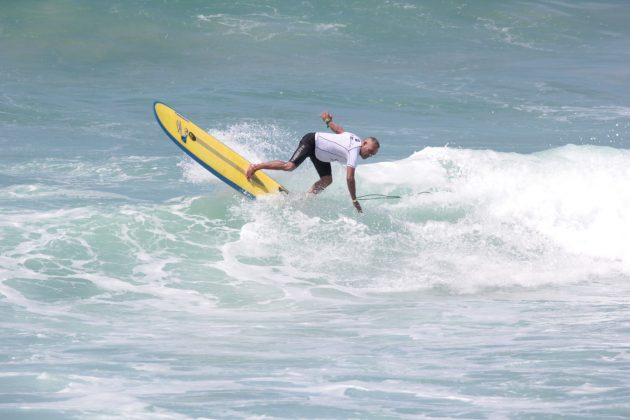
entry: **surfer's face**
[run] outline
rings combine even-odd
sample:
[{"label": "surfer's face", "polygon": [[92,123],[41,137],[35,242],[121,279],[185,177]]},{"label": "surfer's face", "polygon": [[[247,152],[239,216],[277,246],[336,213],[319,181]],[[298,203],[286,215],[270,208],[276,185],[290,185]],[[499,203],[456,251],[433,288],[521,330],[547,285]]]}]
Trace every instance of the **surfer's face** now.
[{"label": "surfer's face", "polygon": [[370,157],[375,155],[378,151],[379,147],[374,141],[370,140],[364,140],[362,145],[361,147],[360,154],[363,159],[366,159]]}]

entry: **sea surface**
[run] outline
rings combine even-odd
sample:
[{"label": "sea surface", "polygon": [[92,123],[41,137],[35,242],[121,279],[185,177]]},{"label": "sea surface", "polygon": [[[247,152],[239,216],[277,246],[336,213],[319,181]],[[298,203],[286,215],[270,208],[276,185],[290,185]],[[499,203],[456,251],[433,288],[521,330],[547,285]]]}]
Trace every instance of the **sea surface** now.
[{"label": "sea surface", "polygon": [[[0,420],[79,419],[505,419],[630,419],[630,2],[625,0],[389,1],[2,0],[0,14]],[[318,177],[309,161],[293,172],[271,174],[293,193],[250,202],[185,156],[158,127],[151,107],[155,100],[163,101],[253,161],[287,159],[304,133],[326,129],[318,114],[328,110],[347,131],[380,138],[381,152],[357,167],[357,193],[400,197],[363,201],[364,214],[353,211],[341,165],[333,165],[335,182],[319,197],[303,194]]]}]

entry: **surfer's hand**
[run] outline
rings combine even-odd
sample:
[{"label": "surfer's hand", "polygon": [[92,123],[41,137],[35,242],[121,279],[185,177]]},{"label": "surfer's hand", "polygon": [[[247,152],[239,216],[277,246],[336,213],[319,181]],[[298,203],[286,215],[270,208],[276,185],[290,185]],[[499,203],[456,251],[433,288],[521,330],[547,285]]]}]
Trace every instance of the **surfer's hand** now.
[{"label": "surfer's hand", "polygon": [[322,112],[320,116],[323,121],[326,122],[327,120],[331,121],[333,117],[329,112],[325,111],[327,112]]},{"label": "surfer's hand", "polygon": [[359,204],[358,200],[353,200],[353,204],[355,208],[358,212],[359,213],[363,213],[360,203]]},{"label": "surfer's hand", "polygon": [[254,164],[250,164],[245,174],[246,177],[248,181],[251,181],[251,179],[254,174],[257,170],[256,165]]}]

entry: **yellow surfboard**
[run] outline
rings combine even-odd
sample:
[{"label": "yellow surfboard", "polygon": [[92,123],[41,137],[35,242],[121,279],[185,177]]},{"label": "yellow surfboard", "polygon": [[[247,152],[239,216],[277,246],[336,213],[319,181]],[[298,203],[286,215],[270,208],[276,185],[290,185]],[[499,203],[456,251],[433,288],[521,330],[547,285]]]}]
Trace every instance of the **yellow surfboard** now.
[{"label": "yellow surfboard", "polygon": [[286,189],[262,171],[257,171],[250,181],[246,179],[245,173],[250,163],[246,159],[183,116],[163,103],[156,101],[154,105],[154,113],[159,124],[172,141],[197,162],[224,182],[251,199],[267,194],[280,192],[289,193]]}]

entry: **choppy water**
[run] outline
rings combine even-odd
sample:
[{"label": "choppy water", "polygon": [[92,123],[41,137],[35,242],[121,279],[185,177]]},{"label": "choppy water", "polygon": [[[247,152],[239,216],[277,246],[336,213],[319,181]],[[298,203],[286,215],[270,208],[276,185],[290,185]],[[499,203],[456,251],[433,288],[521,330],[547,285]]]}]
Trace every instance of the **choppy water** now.
[{"label": "choppy water", "polygon": [[[409,1],[304,2],[184,1],[88,2],[68,1],[4,2],[0,22],[0,419],[382,418],[630,418],[630,71],[630,5],[624,1],[413,2]],[[382,152],[357,168],[359,194],[396,194],[400,199],[364,201],[364,215],[353,213],[339,166],[334,167],[335,184],[315,200],[300,194],[316,179],[309,162],[290,174],[273,174],[295,194],[249,202],[182,155],[154,121],[151,105],[157,99],[166,102],[254,161],[289,157],[302,133],[324,128],[317,114],[328,109],[347,130],[381,139]]]}]

